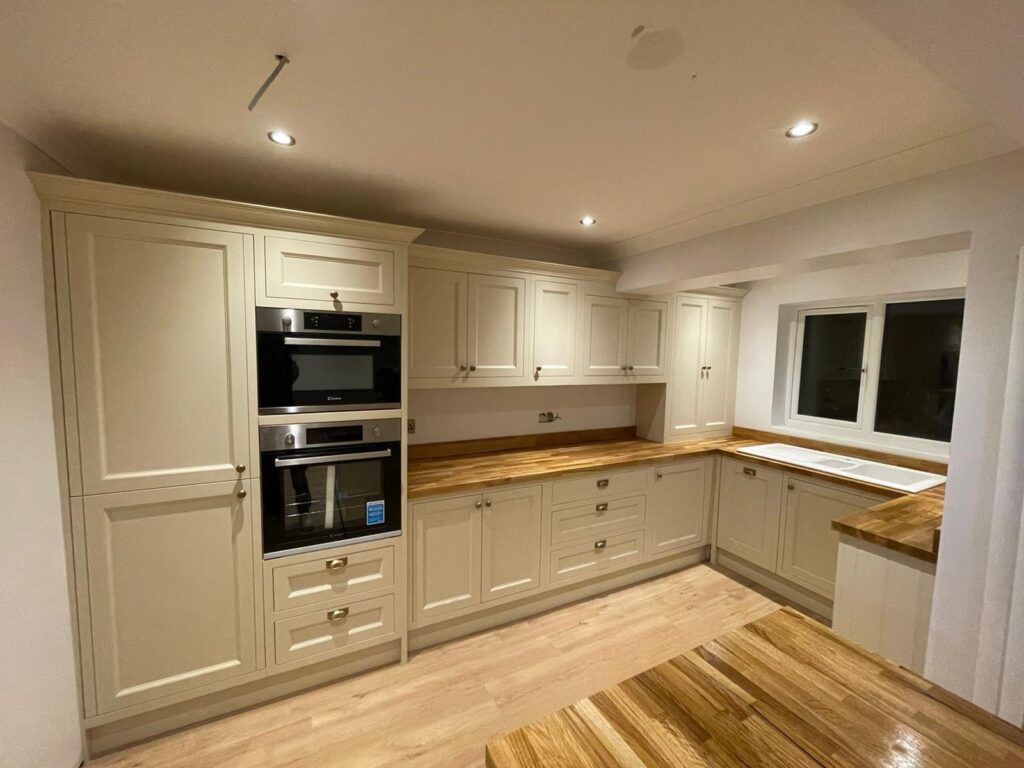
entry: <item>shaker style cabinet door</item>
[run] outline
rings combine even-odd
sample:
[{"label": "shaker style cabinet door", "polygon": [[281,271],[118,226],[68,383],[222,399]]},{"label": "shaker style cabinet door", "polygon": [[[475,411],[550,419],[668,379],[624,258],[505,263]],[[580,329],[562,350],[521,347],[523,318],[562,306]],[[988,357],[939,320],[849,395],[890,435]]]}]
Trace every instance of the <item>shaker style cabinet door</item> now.
[{"label": "shaker style cabinet door", "polygon": [[576,371],[576,323],[578,311],[578,288],[575,284],[538,280],[534,283],[533,368],[533,380],[538,381],[553,377],[572,377]]},{"label": "shaker style cabinet door", "polygon": [[739,306],[736,302],[714,299],[709,299],[708,306],[704,361],[701,365],[705,365],[700,412],[700,423],[703,428],[712,429],[728,426],[731,422],[730,410],[735,376],[733,350],[738,332]]},{"label": "shaker style cabinet door", "polygon": [[436,616],[444,616],[481,603],[481,539],[482,497],[476,494],[448,499],[415,503],[412,507],[413,531],[413,597],[414,621],[419,624],[431,621]]},{"label": "shaker style cabinet door", "polygon": [[626,372],[627,334],[629,310],[629,301],[623,298],[587,295],[584,302],[583,374],[590,376],[623,376]]},{"label": "shaker style cabinet door", "polygon": [[716,546],[768,571],[775,572],[777,563],[783,486],[783,473],[760,466],[722,459],[721,472]]},{"label": "shaker style cabinet door", "polygon": [[708,527],[710,508],[710,475],[707,458],[688,461],[656,467],[653,471],[651,503],[647,518],[647,537],[646,555],[653,556],[708,544]]},{"label": "shaker style cabinet door", "polygon": [[701,298],[682,296],[677,299],[675,317],[674,354],[672,364],[672,374],[668,385],[670,389],[669,406],[670,418],[669,431],[673,437],[700,431],[704,427],[701,415],[701,395],[704,382],[705,364],[703,360],[708,301]]},{"label": "shaker style cabinet door", "polygon": [[100,714],[244,675],[256,670],[252,510],[248,501],[237,496],[250,482],[232,482],[89,496],[83,499],[82,515],[88,578],[88,607],[91,617],[96,704]]},{"label": "shaker style cabinet door", "polygon": [[626,357],[627,371],[628,375],[647,376],[662,376],[666,373],[667,328],[668,306],[665,302],[629,300],[628,341]]},{"label": "shaker style cabinet door", "polygon": [[466,273],[422,268],[410,268],[409,273],[409,378],[453,378],[463,375],[467,368],[467,294],[468,278]]},{"label": "shaker style cabinet door", "polygon": [[469,378],[486,377],[522,377],[525,373],[525,302],[526,280],[518,278],[471,274],[469,278],[468,307],[468,348]]},{"label": "shaker style cabinet door", "polygon": [[66,244],[83,484],[86,495],[236,479],[236,466],[249,465],[243,236],[237,233],[81,215],[68,215]]},{"label": "shaker style cabinet door", "polygon": [[536,485],[492,492],[484,492],[483,497],[482,540],[482,593],[484,602],[534,589],[540,587],[542,513],[541,506],[541,486]]}]

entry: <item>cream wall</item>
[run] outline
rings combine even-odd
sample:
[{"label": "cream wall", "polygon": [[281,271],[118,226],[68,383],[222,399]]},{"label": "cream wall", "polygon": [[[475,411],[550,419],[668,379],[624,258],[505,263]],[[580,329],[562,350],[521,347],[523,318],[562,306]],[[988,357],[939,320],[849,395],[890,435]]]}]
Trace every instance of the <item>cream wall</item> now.
[{"label": "cream wall", "polygon": [[[410,443],[423,443],[517,435],[550,433],[609,427],[635,426],[636,386],[628,385],[605,385],[495,388],[491,389],[482,388],[459,390],[410,390],[409,395],[409,416],[416,419],[416,433],[410,436]],[[557,411],[562,420],[546,424],[538,423],[538,412]]]},{"label": "cream wall", "polygon": [[[787,305],[819,301],[852,300],[922,291],[963,288],[967,280],[967,252],[953,252],[821,271],[754,282],[742,302],[737,381],[735,421],[738,425],[760,429],[779,429],[785,398],[785,371],[788,367],[789,353],[785,343],[789,328],[780,329],[780,311]],[[850,444],[864,444],[853,439]]]},{"label": "cream wall", "polygon": [[39,203],[23,170],[57,170],[34,147],[0,123],[0,328],[4,329],[0,343],[0,421],[3,437],[0,446],[0,617],[0,728],[0,766],[7,768],[71,768],[81,762],[82,753],[53,422],[44,307]]}]

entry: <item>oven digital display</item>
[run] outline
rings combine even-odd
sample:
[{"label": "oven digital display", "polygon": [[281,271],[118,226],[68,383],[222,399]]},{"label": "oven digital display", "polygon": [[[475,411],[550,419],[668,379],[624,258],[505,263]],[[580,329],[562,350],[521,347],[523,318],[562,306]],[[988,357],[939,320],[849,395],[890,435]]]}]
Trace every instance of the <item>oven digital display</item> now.
[{"label": "oven digital display", "polygon": [[304,327],[308,330],[341,331],[362,332],[362,316],[354,314],[321,313],[305,312],[303,316]]},{"label": "oven digital display", "polygon": [[307,445],[348,442],[361,442],[363,438],[363,427],[359,424],[354,425],[307,428],[305,432]]}]

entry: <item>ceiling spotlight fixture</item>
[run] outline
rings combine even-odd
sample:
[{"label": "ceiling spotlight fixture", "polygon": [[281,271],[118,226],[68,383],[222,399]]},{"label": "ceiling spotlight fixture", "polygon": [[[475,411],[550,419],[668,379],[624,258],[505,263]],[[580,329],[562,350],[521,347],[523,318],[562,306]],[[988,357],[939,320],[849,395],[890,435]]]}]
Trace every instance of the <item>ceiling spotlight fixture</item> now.
[{"label": "ceiling spotlight fixture", "polygon": [[585,215],[580,220],[580,224],[587,227],[592,226],[596,224],[596,220],[593,216]]},{"label": "ceiling spotlight fixture", "polygon": [[818,129],[818,124],[807,120],[801,120],[796,123],[786,130],[785,136],[792,139],[802,138],[811,134]]},{"label": "ceiling spotlight fixture", "polygon": [[295,138],[286,132],[281,130],[273,130],[267,134],[269,139],[276,144],[283,146],[293,146],[296,142]]}]

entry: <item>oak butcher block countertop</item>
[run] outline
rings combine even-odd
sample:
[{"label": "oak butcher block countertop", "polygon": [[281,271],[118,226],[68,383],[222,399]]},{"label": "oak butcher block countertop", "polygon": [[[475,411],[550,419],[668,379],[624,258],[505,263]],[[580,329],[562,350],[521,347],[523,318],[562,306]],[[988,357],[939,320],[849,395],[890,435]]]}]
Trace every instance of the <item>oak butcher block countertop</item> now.
[{"label": "oak butcher block countertop", "polygon": [[[875,460],[907,465],[906,460],[869,451],[860,452],[815,441],[791,439],[781,435],[737,428],[733,436],[702,439],[677,443],[659,443],[626,436],[628,432],[614,430],[601,432],[603,439],[559,445],[537,446],[527,437],[453,444],[413,446],[408,468],[408,498],[465,492],[524,482],[548,480],[570,473],[629,467],[715,453],[729,455],[750,462],[811,476],[830,482],[893,496],[892,500],[833,522],[834,530],[932,562],[937,560],[938,537],[935,532],[941,523],[945,485],[919,494],[902,495],[857,479],[843,477],[736,452],[742,447],[768,442],[785,442],[840,453],[860,453]],[[915,466],[930,471],[940,471],[939,467]]]},{"label": "oak butcher block countertop", "polygon": [[880,766],[986,768],[1020,768],[1024,763],[1024,732],[922,678],[846,640],[824,626],[789,609],[779,610],[500,738],[486,746],[488,768],[584,768],[692,766],[769,766],[779,768],[813,768],[817,766]]}]

